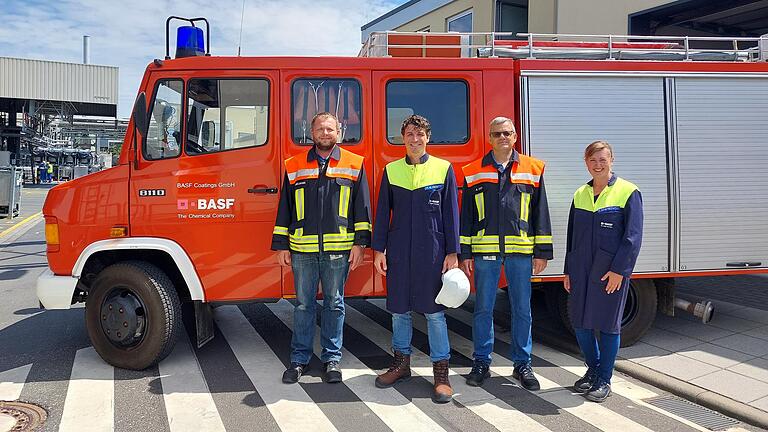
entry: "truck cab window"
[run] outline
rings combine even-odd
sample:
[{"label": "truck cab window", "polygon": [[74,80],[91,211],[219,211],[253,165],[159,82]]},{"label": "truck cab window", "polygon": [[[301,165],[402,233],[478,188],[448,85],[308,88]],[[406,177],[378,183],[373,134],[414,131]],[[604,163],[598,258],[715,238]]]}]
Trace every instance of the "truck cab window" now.
[{"label": "truck cab window", "polygon": [[269,108],[269,82],[264,79],[192,79],[188,85],[188,109],[186,154],[195,155],[251,147],[261,146],[267,143]]},{"label": "truck cab window", "polygon": [[402,137],[400,132],[402,121],[409,116],[415,114],[423,116],[428,119],[432,126],[431,144],[465,144],[469,138],[469,112],[468,105],[469,97],[468,84],[462,80],[429,80],[389,81],[386,86],[387,136],[389,142],[393,144],[402,145]]},{"label": "truck cab window", "polygon": [[340,124],[339,143],[351,144],[359,142],[361,138],[361,86],[357,80],[348,79],[312,78],[294,80],[292,87],[292,132],[294,143],[301,145],[312,145],[311,121],[315,114],[322,112],[330,112],[338,118]]},{"label": "truck cab window", "polygon": [[181,123],[183,84],[182,80],[162,80],[157,85],[151,108],[151,114],[149,118],[149,126],[143,148],[144,159],[155,160],[175,157],[179,155],[181,151],[180,143],[181,139]]}]

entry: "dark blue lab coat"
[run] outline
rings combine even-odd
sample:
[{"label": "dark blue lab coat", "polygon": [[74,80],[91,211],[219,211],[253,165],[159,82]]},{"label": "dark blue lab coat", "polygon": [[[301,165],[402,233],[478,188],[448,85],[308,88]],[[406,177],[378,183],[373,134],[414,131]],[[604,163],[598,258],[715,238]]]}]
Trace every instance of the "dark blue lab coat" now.
[{"label": "dark blue lab coat", "polygon": [[442,285],[441,278],[444,259],[447,254],[459,252],[459,218],[456,181],[453,169],[449,162],[425,154],[419,165],[412,165],[406,158],[389,163],[381,179],[373,231],[372,249],[381,252],[386,251],[387,269],[386,285],[388,310],[394,313],[404,313],[410,311],[422,313],[434,313],[445,309],[434,301]]},{"label": "dark blue lab coat", "polygon": [[[612,175],[607,187],[602,191],[595,203],[592,182],[583,186],[575,193],[569,216],[565,265],[564,273],[569,275],[571,285],[569,308],[572,325],[576,328],[592,329],[614,334],[620,333],[622,316],[627,296],[630,278],[641,246],[643,222],[642,199],[640,192],[633,184]],[[609,295],[604,291],[608,281],[600,280],[609,270],[624,276],[620,289]]]}]

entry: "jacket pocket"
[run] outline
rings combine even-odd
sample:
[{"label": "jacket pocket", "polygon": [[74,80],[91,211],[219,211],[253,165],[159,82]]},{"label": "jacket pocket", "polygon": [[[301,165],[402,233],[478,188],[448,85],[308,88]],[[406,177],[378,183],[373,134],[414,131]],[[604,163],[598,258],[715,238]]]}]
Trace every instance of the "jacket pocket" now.
[{"label": "jacket pocket", "polygon": [[399,245],[402,249],[403,242],[401,237],[402,235],[401,230],[397,229],[393,230],[389,230],[387,236],[386,255],[386,259],[388,264],[392,263],[396,263],[400,261],[402,256],[406,251],[397,248]]},{"label": "jacket pocket", "polygon": [[478,235],[479,232],[486,229],[488,224],[488,220],[487,218],[482,220],[473,222],[472,231],[472,235],[474,236]]},{"label": "jacket pocket", "polygon": [[596,284],[603,286],[608,282],[600,280],[610,269],[613,260],[616,254],[598,248],[594,254],[589,276],[590,282]]},{"label": "jacket pocket", "polygon": [[353,183],[353,181],[345,178],[336,178],[336,182],[339,186],[343,186],[352,187]]},{"label": "jacket pocket", "polygon": [[295,221],[290,224],[288,228],[291,234],[295,234],[295,231],[304,227],[304,220],[298,220],[300,221]]},{"label": "jacket pocket", "polygon": [[339,227],[343,227],[349,229],[349,226],[348,219],[349,218],[338,215],[336,215],[335,220],[336,218],[336,222]]},{"label": "jacket pocket", "polygon": [[437,212],[441,212],[441,195],[439,190],[426,190],[425,193],[425,201],[424,203],[425,207],[425,211],[429,213]]}]

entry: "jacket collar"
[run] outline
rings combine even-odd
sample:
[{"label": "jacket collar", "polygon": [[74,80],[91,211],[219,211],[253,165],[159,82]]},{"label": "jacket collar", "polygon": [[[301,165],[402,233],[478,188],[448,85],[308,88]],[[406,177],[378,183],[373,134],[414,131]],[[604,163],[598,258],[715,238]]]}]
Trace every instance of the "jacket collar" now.
[{"label": "jacket collar", "polygon": [[[422,155],[419,161],[419,164],[423,164],[424,163],[428,160],[429,157],[428,153],[424,153],[426,154]],[[413,165],[410,161],[406,154],[405,160],[406,164],[411,165]]]},{"label": "jacket collar", "polygon": [[[314,145],[307,153],[307,162],[316,161],[321,160],[316,151],[316,147]],[[329,156],[332,160],[333,159],[337,161],[340,159],[340,148],[337,143],[333,148]]]},{"label": "jacket collar", "polygon": [[[609,179],[607,186],[611,186],[616,183],[617,177],[615,174],[616,173],[611,172],[611,176]],[[595,180],[590,180],[587,184],[591,187],[593,187],[593,181]]]},{"label": "jacket collar", "polygon": [[[491,150],[483,157],[481,165],[484,166],[492,165],[495,167],[497,163],[493,155],[493,151]],[[517,151],[513,149],[513,152],[511,158],[511,162],[519,162],[519,155]],[[507,167],[511,166],[508,163]]]}]

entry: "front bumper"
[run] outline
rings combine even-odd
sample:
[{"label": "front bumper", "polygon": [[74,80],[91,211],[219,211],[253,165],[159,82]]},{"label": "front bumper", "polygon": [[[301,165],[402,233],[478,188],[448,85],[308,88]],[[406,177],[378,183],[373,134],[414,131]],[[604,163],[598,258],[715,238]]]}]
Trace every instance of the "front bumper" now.
[{"label": "front bumper", "polygon": [[36,289],[38,298],[42,306],[47,309],[70,309],[72,303],[72,299],[79,279],[71,276],[60,276],[56,275],[48,268],[37,278]]}]

